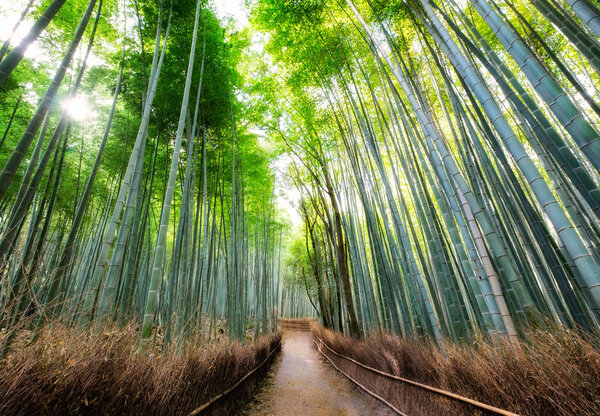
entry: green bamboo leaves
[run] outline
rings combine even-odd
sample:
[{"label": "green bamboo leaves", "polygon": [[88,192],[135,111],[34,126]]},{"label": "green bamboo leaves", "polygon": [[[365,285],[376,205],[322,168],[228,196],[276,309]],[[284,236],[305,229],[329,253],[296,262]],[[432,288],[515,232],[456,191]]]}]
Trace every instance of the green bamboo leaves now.
[{"label": "green bamboo leaves", "polygon": [[[591,34],[598,22],[598,10],[589,2],[567,2],[573,12],[553,1],[532,1],[539,12],[523,3],[483,0],[467,3],[422,0],[414,2],[339,1],[308,7],[304,13],[264,0],[257,6],[257,21],[271,33],[271,51],[289,73],[280,82],[292,97],[275,103],[287,127],[276,132],[292,150],[313,134],[330,147],[324,158],[332,164],[336,193],[342,202],[343,233],[348,253],[336,253],[337,258],[350,257],[352,290],[329,300],[324,295],[327,286],[318,270],[324,260],[315,261],[317,251],[308,244],[305,270],[312,266],[314,277],[316,308],[324,324],[349,330],[349,309],[336,316],[335,308],[345,297],[354,299],[364,332],[379,328],[416,337],[427,334],[443,345],[443,338],[470,339],[474,330],[517,337],[520,325],[543,324],[544,320],[591,329],[597,326],[600,259],[598,248],[598,167],[597,94],[583,85],[594,85],[598,82],[597,39]],[[307,237],[330,222],[327,204],[314,202],[324,179],[314,174],[314,147],[291,153],[305,166],[295,175],[308,175],[309,179],[296,182],[308,196],[302,207]],[[572,43],[568,53],[579,61],[561,59],[556,47],[563,35]],[[313,55],[322,57],[320,66],[305,57]],[[561,33],[542,20],[547,17]],[[277,28],[277,21],[284,21],[285,30]],[[331,149],[343,145],[343,154]]]},{"label": "green bamboo leaves", "polygon": [[[17,332],[26,327],[35,335],[43,325],[59,321],[83,330],[102,331],[108,326],[137,324],[140,328],[140,346],[145,349],[159,342],[165,350],[179,347],[190,339],[205,341],[225,336],[242,341],[251,336],[248,331],[255,321],[254,336],[276,330],[278,305],[282,292],[283,225],[277,220],[273,198],[273,179],[268,167],[270,158],[257,143],[257,137],[245,127],[250,111],[236,96],[242,80],[237,71],[238,34],[227,35],[218,19],[202,0],[192,5],[170,2],[136,8],[134,23],[125,3],[116,15],[126,29],[133,22],[139,31],[130,34],[99,18],[102,2],[89,1],[64,58],[37,110],[33,109],[22,127],[25,133],[18,142],[14,131],[23,110],[25,95],[16,97],[0,148],[7,164],[3,172],[0,236],[2,250],[0,300],[5,318],[0,325],[9,330],[0,351],[6,355]],[[54,98],[62,94],[61,86],[96,5],[98,12],[84,58],[70,88],[70,96],[81,90],[93,97],[93,87],[111,92],[110,106],[99,105],[96,110],[107,113],[101,131],[72,119],[67,111],[53,111]],[[107,61],[91,76],[86,75],[86,60],[92,51]],[[122,39],[122,57],[113,56],[112,39]],[[21,178],[21,188],[13,196],[9,181],[16,175]],[[146,57],[147,43],[154,35],[154,50]],[[179,60],[180,44],[188,49],[185,59]],[[175,94],[178,102],[176,115],[170,112]],[[199,29],[203,28],[202,47],[197,46]],[[96,28],[108,47],[97,43]],[[38,129],[40,133],[33,149],[28,150]],[[97,152],[92,159],[86,153],[88,147]],[[137,133],[130,141],[130,129]],[[5,143],[17,143],[13,150]],[[49,141],[45,134],[54,131]],[[120,67],[112,68],[113,59]]]}]

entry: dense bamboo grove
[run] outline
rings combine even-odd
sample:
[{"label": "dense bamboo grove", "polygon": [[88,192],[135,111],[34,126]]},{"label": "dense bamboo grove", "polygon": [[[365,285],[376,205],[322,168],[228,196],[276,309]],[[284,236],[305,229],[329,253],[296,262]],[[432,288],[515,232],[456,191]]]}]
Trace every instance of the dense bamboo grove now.
[{"label": "dense bamboo grove", "polygon": [[[280,291],[282,226],[277,220],[272,199],[273,179],[268,167],[270,156],[263,152],[246,126],[251,113],[235,96],[244,80],[236,69],[244,38],[228,33],[205,1],[132,2],[92,0],[35,4],[27,3],[19,19],[38,18],[20,45],[2,50],[6,54],[0,65],[0,84],[3,109],[10,109],[1,145],[0,204],[0,302],[2,306],[2,355],[7,353],[20,330],[26,329],[35,338],[44,325],[58,321],[81,330],[97,331],[116,325],[138,325],[141,347],[160,344],[165,348],[188,339],[213,339],[224,330],[230,339],[246,340],[247,330],[254,326],[253,337],[274,331]],[[41,36],[50,56],[23,60],[26,45]],[[94,108],[78,120],[77,111],[87,104],[80,97],[86,97]],[[43,61],[59,57],[57,66]]]},{"label": "dense bamboo grove", "polygon": [[310,293],[324,325],[356,335],[380,329],[410,337],[428,336],[440,343],[443,339],[468,340],[476,333],[517,337],[521,327],[558,324],[590,331],[598,330],[600,275],[598,198],[600,73],[597,63],[599,10],[595,2],[529,1],[333,1],[279,2],[258,0],[252,16],[259,29],[269,33],[266,51],[279,71],[263,65],[257,71],[261,76],[255,86],[270,110],[264,117],[273,137],[292,155],[292,178],[300,191],[306,253],[301,271],[310,275]]},{"label": "dense bamboo grove", "polygon": [[[361,0],[249,1],[251,26],[240,29],[215,17],[214,6],[204,1],[55,0],[46,2],[22,1],[12,33],[28,21],[31,29],[19,42],[6,38],[0,51],[0,122],[5,125],[0,143],[0,293],[3,355],[23,328],[34,338],[44,325],[58,320],[78,330],[99,331],[107,325],[136,325],[141,346],[173,345],[191,335],[213,340],[222,331],[238,341],[276,330],[277,315],[288,318],[318,316],[323,325],[359,337],[377,329],[414,338],[470,340],[479,335],[516,337],[526,327],[562,326],[592,332],[600,329],[600,71],[600,7],[595,0],[450,1],[426,0]],[[289,193],[300,195],[297,210],[302,222],[296,227],[279,207],[275,164],[284,161]],[[36,57],[25,54],[31,43],[43,47]]]}]

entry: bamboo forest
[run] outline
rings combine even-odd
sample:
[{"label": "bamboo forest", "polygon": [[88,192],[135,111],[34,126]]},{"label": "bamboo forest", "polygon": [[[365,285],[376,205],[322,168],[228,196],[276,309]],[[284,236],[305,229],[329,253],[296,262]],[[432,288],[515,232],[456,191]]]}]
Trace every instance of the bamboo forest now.
[{"label": "bamboo forest", "polygon": [[0,11],[0,415],[600,415],[600,0],[1,0]]}]

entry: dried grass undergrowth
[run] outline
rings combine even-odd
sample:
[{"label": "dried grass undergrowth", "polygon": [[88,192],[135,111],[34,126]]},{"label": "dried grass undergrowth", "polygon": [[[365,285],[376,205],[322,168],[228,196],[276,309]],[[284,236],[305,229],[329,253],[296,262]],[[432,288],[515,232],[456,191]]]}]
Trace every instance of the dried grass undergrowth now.
[{"label": "dried grass undergrowth", "polygon": [[294,319],[278,318],[278,324],[283,328],[294,328],[310,330],[311,326],[317,323],[316,318],[296,318]]},{"label": "dried grass undergrowth", "polygon": [[[479,340],[471,345],[446,344],[446,357],[435,344],[414,341],[383,334],[374,334],[365,341],[355,340],[322,328],[314,327],[313,331],[337,352],[385,372],[452,392],[481,402],[523,415],[600,415],[600,354],[592,344],[599,345],[595,340],[589,341],[572,331],[559,328],[544,331],[537,329],[526,332],[520,346],[500,340],[493,345],[489,341]],[[371,373],[348,361],[337,357],[328,351],[323,351],[344,371],[373,391],[387,399],[400,410],[412,415],[455,414],[477,414],[474,408],[458,404],[454,401],[437,398],[435,394]]]},{"label": "dried grass undergrowth", "polygon": [[[244,345],[233,343],[223,343],[201,346],[187,345],[181,352],[164,355],[139,352],[136,347],[137,334],[134,330],[106,331],[97,335],[82,334],[61,326],[44,328],[38,340],[29,346],[22,340],[17,341],[7,358],[0,362],[0,415],[185,415],[233,385],[256,366],[264,361],[273,349],[277,347],[281,338],[279,333],[260,338],[257,342]],[[216,415],[229,414],[250,398],[255,388],[267,373],[270,365],[269,361],[225,398],[209,408],[202,415]]]}]

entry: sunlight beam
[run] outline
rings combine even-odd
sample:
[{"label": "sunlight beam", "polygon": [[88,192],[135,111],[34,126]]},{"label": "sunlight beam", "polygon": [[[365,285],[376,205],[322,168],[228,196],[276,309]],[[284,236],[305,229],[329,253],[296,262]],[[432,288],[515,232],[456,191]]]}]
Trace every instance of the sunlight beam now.
[{"label": "sunlight beam", "polygon": [[91,117],[92,116],[92,112],[89,106],[87,99],[79,95],[77,96],[65,99],[62,104],[63,109],[65,110],[71,119],[78,121],[82,121]]}]

